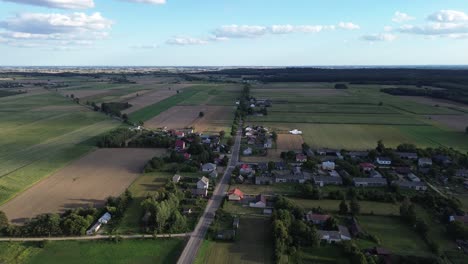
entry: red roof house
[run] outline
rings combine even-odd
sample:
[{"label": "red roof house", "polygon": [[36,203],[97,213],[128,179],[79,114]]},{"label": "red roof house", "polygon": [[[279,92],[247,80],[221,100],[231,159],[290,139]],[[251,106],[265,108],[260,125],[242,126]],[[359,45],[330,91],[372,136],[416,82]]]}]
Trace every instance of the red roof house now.
[{"label": "red roof house", "polygon": [[363,171],[370,171],[375,169],[377,167],[374,164],[370,163],[360,163],[360,165],[359,165]]},{"label": "red roof house", "polygon": [[315,214],[312,212],[310,212],[306,214],[306,220],[313,223],[314,224],[324,224],[331,216],[329,215]]},{"label": "red roof house", "polygon": [[182,140],[177,140],[175,143],[175,148],[177,151],[181,151],[185,150],[186,146],[184,141]]},{"label": "red roof house", "polygon": [[228,194],[228,200],[231,201],[241,201],[239,200],[243,199],[244,195],[242,191],[240,189],[236,188],[237,189],[231,190]]},{"label": "red roof house", "polygon": [[307,156],[303,154],[297,154],[296,157],[296,162],[307,162]]}]

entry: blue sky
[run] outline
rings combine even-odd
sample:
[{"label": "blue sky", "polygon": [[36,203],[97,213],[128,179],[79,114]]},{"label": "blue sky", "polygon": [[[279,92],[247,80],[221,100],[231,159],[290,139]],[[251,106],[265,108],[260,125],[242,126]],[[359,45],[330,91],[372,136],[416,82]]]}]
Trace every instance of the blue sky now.
[{"label": "blue sky", "polygon": [[204,65],[215,66],[236,66],[369,65],[468,64],[468,0],[394,0],[390,1],[360,0],[216,0],[61,0],[0,0],[0,65],[103,65],[180,66]]}]

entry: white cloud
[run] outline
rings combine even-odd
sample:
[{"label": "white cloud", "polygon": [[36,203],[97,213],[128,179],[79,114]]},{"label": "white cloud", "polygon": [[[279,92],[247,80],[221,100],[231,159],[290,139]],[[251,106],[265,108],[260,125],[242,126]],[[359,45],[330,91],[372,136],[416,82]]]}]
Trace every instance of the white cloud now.
[{"label": "white cloud", "polygon": [[396,13],[395,11],[394,18],[393,16],[392,21],[398,23],[402,23],[407,21],[414,20],[415,18],[405,13],[403,13],[399,11],[397,11]]},{"label": "white cloud", "polygon": [[318,33],[325,30],[334,30],[337,28],[345,30],[353,30],[360,29],[359,25],[349,22],[341,22],[337,25],[292,25],[288,24],[278,25],[265,26],[253,25],[226,25],[219,28],[213,31],[213,33],[216,37],[233,38],[253,38],[258,37],[269,34],[280,34],[303,33]]},{"label": "white cloud", "polygon": [[428,17],[428,20],[436,22],[445,23],[453,23],[468,22],[468,15],[463,12],[459,11],[451,10],[441,10],[432,14]]},{"label": "white cloud", "polygon": [[385,34],[375,34],[365,35],[361,37],[362,40],[374,42],[379,41],[392,41],[396,39],[397,37],[396,35],[387,33],[383,33]]},{"label": "white cloud", "polygon": [[149,44],[151,45],[135,45],[131,46],[131,48],[136,49],[155,49],[159,47],[160,46],[153,44]]},{"label": "white cloud", "polygon": [[53,8],[68,9],[82,9],[93,8],[95,5],[93,0],[2,0],[0,1],[8,2],[12,2],[22,4],[26,4]]},{"label": "white cloud", "polygon": [[137,3],[152,4],[156,4],[160,5],[162,4],[166,4],[166,0],[120,0],[122,1],[133,2]]},{"label": "white cloud", "polygon": [[397,30],[402,33],[438,37],[463,38],[468,32],[468,15],[463,12],[459,11],[449,10],[442,10],[432,14],[427,17],[428,23],[421,25],[403,25]]},{"label": "white cloud", "polygon": [[203,45],[208,43],[208,41],[197,38],[187,37],[174,37],[166,41],[167,44],[172,45],[178,45],[182,46],[191,45]]},{"label": "white cloud", "polygon": [[16,43],[24,45],[28,44],[39,46],[70,45],[82,45],[84,42],[88,44],[93,41],[106,38],[108,35],[113,23],[109,20],[105,18],[99,13],[94,13],[90,15],[83,13],[60,14],[32,13],[22,13],[12,17],[8,18],[0,22],[0,36],[9,39],[8,44]]},{"label": "white cloud", "polygon": [[350,22],[340,22],[338,25],[340,28],[348,30],[355,30],[360,29],[360,26]]}]

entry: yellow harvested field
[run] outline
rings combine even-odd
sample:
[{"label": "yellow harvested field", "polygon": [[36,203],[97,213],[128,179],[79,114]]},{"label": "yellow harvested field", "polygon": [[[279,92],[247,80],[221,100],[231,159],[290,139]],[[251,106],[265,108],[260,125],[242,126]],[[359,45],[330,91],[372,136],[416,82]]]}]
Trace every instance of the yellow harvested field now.
[{"label": "yellow harvested field", "polygon": [[[234,107],[226,106],[213,106],[201,105],[199,106],[175,106],[165,111],[159,115],[145,122],[145,126],[151,128],[161,128],[166,127],[169,129],[180,129],[188,127],[194,127],[197,132],[219,132],[219,129],[231,126],[233,117]],[[199,113],[204,112],[204,117],[199,118]]]},{"label": "yellow harvested field", "polygon": [[0,210],[5,212],[9,219],[14,224],[21,224],[26,220],[45,213],[61,213],[68,209],[80,207],[86,207],[90,205],[99,207],[104,205],[106,198],[110,196],[117,196],[124,192],[127,187],[140,175],[144,166],[152,157],[164,153],[166,149],[138,149],[125,148],[121,149],[100,149],[93,152],[76,161],[49,177],[41,181],[29,189],[14,198],[0,207]]},{"label": "yellow harvested field", "polygon": [[283,134],[278,134],[277,145],[277,149],[286,150],[302,150],[302,145],[304,141],[301,135]]}]

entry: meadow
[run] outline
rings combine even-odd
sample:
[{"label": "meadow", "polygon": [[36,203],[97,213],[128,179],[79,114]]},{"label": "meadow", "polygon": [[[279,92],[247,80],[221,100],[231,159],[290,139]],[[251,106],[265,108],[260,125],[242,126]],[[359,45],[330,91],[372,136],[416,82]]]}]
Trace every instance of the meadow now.
[{"label": "meadow", "polygon": [[264,217],[246,216],[240,216],[240,225],[237,237],[234,242],[220,242],[208,240],[204,241],[195,260],[196,264],[239,263],[244,264],[267,263],[273,263],[273,247],[271,233],[270,220]]}]

